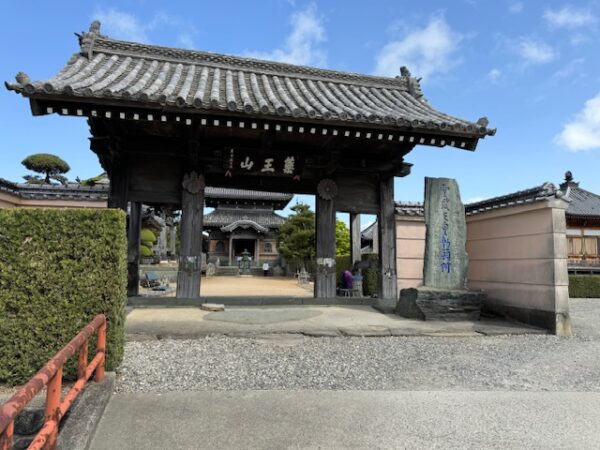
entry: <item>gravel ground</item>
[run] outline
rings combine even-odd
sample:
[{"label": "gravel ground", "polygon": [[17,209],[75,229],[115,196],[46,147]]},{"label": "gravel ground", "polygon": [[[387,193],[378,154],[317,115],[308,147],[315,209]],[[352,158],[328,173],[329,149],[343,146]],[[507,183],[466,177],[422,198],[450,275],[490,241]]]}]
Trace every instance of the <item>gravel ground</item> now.
[{"label": "gravel ground", "polygon": [[214,337],[191,340],[171,340],[127,342],[124,361],[118,375],[117,392],[161,392],[187,390],[231,390],[294,389],[329,390],[463,390],[600,391],[600,299],[572,301],[572,312],[576,334],[573,338],[560,338],[548,335],[472,337],[311,338],[300,336],[285,336],[257,339]]}]

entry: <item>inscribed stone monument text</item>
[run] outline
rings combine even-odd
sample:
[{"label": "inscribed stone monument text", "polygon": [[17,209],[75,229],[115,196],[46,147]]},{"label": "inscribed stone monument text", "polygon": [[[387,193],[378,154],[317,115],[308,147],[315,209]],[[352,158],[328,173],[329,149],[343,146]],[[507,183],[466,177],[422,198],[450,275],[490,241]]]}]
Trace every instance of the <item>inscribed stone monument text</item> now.
[{"label": "inscribed stone monument text", "polygon": [[466,227],[464,207],[460,199],[458,184],[454,179],[442,178],[431,178],[425,177],[425,199],[424,203],[426,227],[426,242],[424,272],[424,286],[445,289],[466,289],[468,258],[465,250],[466,236]]}]

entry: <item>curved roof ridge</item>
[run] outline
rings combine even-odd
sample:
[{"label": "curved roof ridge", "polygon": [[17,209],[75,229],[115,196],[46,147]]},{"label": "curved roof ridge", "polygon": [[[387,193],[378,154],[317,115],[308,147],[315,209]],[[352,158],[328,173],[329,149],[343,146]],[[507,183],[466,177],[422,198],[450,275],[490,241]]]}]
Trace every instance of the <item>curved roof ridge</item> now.
[{"label": "curved roof ridge", "polygon": [[284,72],[290,75],[296,74],[305,77],[309,75],[337,81],[366,83],[383,86],[393,86],[397,89],[409,91],[417,98],[422,97],[419,80],[403,73],[395,77],[389,77],[321,68],[304,65],[260,59],[246,56],[239,56],[194,49],[187,49],[115,39],[99,33],[100,24],[97,20],[90,27],[90,31],[78,34],[80,46],[82,54],[91,58],[94,53],[106,53],[127,56],[146,56],[167,61],[190,63],[208,63],[214,66],[238,70],[246,68],[256,72],[264,72],[270,74],[280,74]]}]

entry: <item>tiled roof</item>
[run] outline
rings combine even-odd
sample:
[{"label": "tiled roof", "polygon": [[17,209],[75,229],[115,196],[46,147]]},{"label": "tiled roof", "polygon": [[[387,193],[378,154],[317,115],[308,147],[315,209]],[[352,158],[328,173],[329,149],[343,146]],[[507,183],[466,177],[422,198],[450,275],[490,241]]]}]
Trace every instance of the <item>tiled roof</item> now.
[{"label": "tiled roof", "polygon": [[570,182],[572,183],[564,183],[560,186],[562,191],[571,201],[566,211],[567,217],[580,218],[600,218],[600,195],[595,194],[579,187],[577,183]]},{"label": "tiled roof", "polygon": [[[0,178],[0,192],[7,192],[25,199],[73,199],[96,200],[107,200],[110,188],[108,184],[101,183],[93,186],[86,186],[75,183],[71,183],[66,185],[58,184],[48,185],[46,184],[42,185],[23,183],[16,183]],[[206,187],[205,192],[206,198],[213,199],[225,199],[258,200],[282,202],[288,202],[292,199],[293,194],[235,189],[212,187]]]},{"label": "tiled roof", "polygon": [[277,228],[284,223],[286,219],[278,215],[271,211],[250,209],[234,208],[220,208],[204,216],[204,221],[203,223],[205,227],[219,227],[226,226],[235,222],[245,220],[253,221],[263,227],[270,228]]},{"label": "tiled roof", "polygon": [[401,216],[407,216],[424,217],[424,207],[422,203],[414,202],[396,202],[395,209],[396,215]]},{"label": "tiled roof", "polygon": [[563,197],[563,193],[555,187],[552,183],[547,182],[543,184],[532,188],[493,198],[465,205],[465,211],[467,216],[473,215],[492,210],[532,203],[543,200],[549,199],[553,197]]},{"label": "tiled roof", "polygon": [[[255,117],[272,116],[301,118],[329,123],[349,122],[377,124],[387,129],[401,128],[434,133],[446,136],[476,140],[495,133],[495,129],[487,128],[488,121],[484,118],[472,122],[447,115],[431,107],[422,94],[419,82],[404,67],[396,78],[356,74],[212,53],[163,47],[115,40],[100,34],[100,24],[94,21],[89,32],[80,35],[81,51],[74,55],[57,75],[45,81],[33,81],[24,73],[17,74],[17,83],[6,83],[7,88],[21,93],[26,96],[49,96],[65,98],[113,101],[118,98],[128,102],[187,110],[230,111]],[[449,141],[447,145],[459,146]]]},{"label": "tiled roof", "polygon": [[375,221],[365,229],[361,232],[361,240],[372,241],[374,232],[377,226],[377,221]]},{"label": "tiled roof", "polygon": [[241,189],[237,189],[213,187],[207,187],[205,190],[205,194],[207,198],[224,199],[257,200],[280,201],[288,202],[293,198],[293,194],[273,192],[259,191]]},{"label": "tiled roof", "polygon": [[7,192],[24,199],[35,199],[39,200],[46,199],[65,200],[106,201],[108,197],[109,187],[106,185],[84,186],[75,183],[64,185],[42,185],[22,183],[14,183],[0,178],[0,192]]}]

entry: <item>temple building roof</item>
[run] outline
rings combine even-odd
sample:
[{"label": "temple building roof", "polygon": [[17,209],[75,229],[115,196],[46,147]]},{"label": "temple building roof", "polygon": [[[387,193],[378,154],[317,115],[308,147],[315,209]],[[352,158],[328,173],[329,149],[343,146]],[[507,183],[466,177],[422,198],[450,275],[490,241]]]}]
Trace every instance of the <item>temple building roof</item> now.
[{"label": "temple building roof", "polygon": [[212,187],[206,187],[205,192],[205,196],[206,206],[211,207],[216,207],[221,204],[246,204],[269,205],[276,209],[283,209],[290,202],[294,194],[239,189]]},{"label": "temple building roof", "polygon": [[237,222],[253,222],[264,228],[277,228],[285,223],[286,219],[270,210],[225,208],[220,208],[205,215],[203,223],[204,227],[225,227]]},{"label": "temple building roof", "polygon": [[70,183],[66,185],[58,184],[39,184],[15,183],[0,178],[0,192],[5,192],[24,199],[49,200],[66,200],[107,201],[109,189],[107,185],[84,186],[77,183]]},{"label": "temple building roof", "polygon": [[424,215],[424,208],[423,203],[413,202],[395,202],[395,211],[396,215],[400,216],[404,216],[423,217]]},{"label": "temple building roof", "polygon": [[[77,183],[59,184],[40,184],[16,183],[0,178],[0,192],[5,192],[26,199],[49,199],[90,200],[107,201],[110,189],[109,185],[104,183],[88,186]],[[283,209],[292,198],[294,194],[237,189],[210,187],[206,187],[205,192],[206,205],[210,207],[221,201],[226,201],[266,204],[273,206],[277,209]]]},{"label": "temple building roof", "polygon": [[[444,137],[443,144],[474,150],[478,139],[495,133],[495,129],[487,128],[488,120],[483,117],[473,122],[448,115],[433,108],[423,96],[419,81],[404,66],[397,77],[379,77],[206,52],[164,47],[116,40],[100,34],[100,22],[93,22],[88,32],[79,35],[80,49],[55,76],[47,80],[34,81],[22,72],[16,76],[17,83],[5,83],[7,88],[30,98],[54,99],[97,104],[152,107],[166,111],[229,113],[256,118],[291,118],[321,124],[369,124],[369,128],[423,132]],[[45,114],[58,111],[38,111],[37,114]]]},{"label": "temple building roof", "polygon": [[550,199],[554,197],[563,197],[563,194],[553,183],[547,182],[540,185],[527,189],[504,195],[465,205],[465,211],[467,216],[473,215],[492,210],[527,204]]},{"label": "temple building roof", "polygon": [[588,191],[579,187],[579,183],[574,181],[571,173],[569,170],[565,175],[565,182],[560,185],[561,190],[565,196],[571,199],[571,201],[566,211],[567,218],[580,219],[593,219],[600,220],[600,195]]}]

